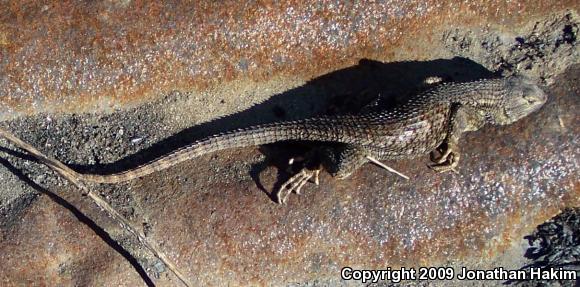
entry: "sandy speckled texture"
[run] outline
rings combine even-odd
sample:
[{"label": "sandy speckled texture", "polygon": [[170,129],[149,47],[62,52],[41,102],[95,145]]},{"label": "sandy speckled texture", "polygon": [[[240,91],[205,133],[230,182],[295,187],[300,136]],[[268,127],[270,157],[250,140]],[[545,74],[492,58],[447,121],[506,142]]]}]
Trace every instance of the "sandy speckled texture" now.
[{"label": "sandy speckled texture", "polygon": [[[425,59],[451,55],[447,52],[436,49],[438,34],[447,29],[468,27],[491,28],[515,32],[538,17],[569,8],[577,8],[575,1],[531,1],[492,1],[482,5],[476,2],[406,1],[348,2],[338,1],[294,1],[272,2],[232,1],[157,2],[153,1],[7,1],[0,9],[0,88],[1,118],[48,111],[74,112],[83,111],[108,111],[112,108],[139,103],[177,89],[203,93],[209,88],[231,83],[255,89],[265,86],[254,83],[283,78],[277,83],[287,89],[292,87],[285,78],[297,78],[304,80],[355,64],[359,58],[371,58],[387,62],[414,59]],[[235,91],[224,90],[226,97],[237,97]]]},{"label": "sandy speckled texture", "polygon": [[[488,127],[465,136],[459,174],[435,174],[425,167],[426,158],[388,163],[414,179],[407,182],[369,164],[342,182],[323,174],[321,186],[308,185],[304,195],[291,197],[288,206],[274,204],[268,194],[286,176],[284,165],[290,156],[303,154],[308,145],[282,144],[233,150],[208,155],[126,184],[93,186],[121,213],[153,239],[196,285],[335,286],[348,283],[338,280],[341,266],[372,268],[427,265],[519,268],[524,263],[522,237],[567,206],[579,206],[579,90],[577,2],[569,1],[524,1],[459,4],[454,0],[445,4],[391,1],[347,7],[335,1],[274,4],[234,1],[202,4],[144,3],[140,1],[38,2],[19,1],[0,7],[0,113],[5,127],[47,154],[83,171],[113,172],[145,162],[209,134],[249,125],[327,113],[352,112],[379,94],[394,103],[417,91],[425,77],[438,76],[447,81],[463,81],[500,74],[522,73],[537,79],[551,96],[544,109],[509,127]],[[66,182],[1,142],[0,154],[0,264],[0,285],[106,285],[137,286],[153,282],[159,286],[174,286],[178,281],[118,226]],[[443,282],[463,286],[464,282]]]}]

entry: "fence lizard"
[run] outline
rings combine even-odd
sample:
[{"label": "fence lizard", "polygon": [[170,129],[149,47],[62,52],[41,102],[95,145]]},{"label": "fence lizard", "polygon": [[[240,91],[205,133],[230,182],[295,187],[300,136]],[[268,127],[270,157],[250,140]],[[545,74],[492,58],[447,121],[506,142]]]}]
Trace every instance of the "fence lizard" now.
[{"label": "fence lizard", "polygon": [[120,173],[105,175],[74,173],[78,180],[101,183],[113,183],[131,180],[165,169],[185,161],[202,155],[220,150],[258,145],[290,140],[326,142],[337,143],[338,147],[324,150],[322,165],[314,169],[305,168],[286,182],[277,193],[278,203],[284,203],[291,192],[299,193],[301,187],[312,178],[318,183],[318,174],[323,165],[333,176],[343,179],[347,177],[362,165],[370,161],[381,165],[379,160],[415,157],[431,152],[431,159],[434,163],[429,167],[438,172],[452,171],[457,165],[459,160],[459,138],[463,132],[477,130],[486,124],[504,125],[512,123],[539,109],[546,102],[547,96],[532,80],[522,76],[512,76],[506,78],[488,79],[464,83],[449,83],[441,84],[412,97],[406,102],[392,109],[365,112],[355,115],[325,116],[301,120],[280,122],[249,127],[218,134],[202,139],[146,164]]}]

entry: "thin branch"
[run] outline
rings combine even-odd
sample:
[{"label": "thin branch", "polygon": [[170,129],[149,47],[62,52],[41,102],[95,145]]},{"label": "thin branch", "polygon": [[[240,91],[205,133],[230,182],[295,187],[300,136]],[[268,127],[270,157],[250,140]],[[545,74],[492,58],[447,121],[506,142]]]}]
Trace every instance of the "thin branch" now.
[{"label": "thin branch", "polygon": [[0,128],[0,137],[4,138],[19,148],[29,153],[42,163],[52,169],[64,178],[68,180],[81,190],[87,194],[89,198],[122,226],[127,231],[137,237],[140,242],[168,267],[169,270],[176,275],[179,280],[186,286],[193,286],[179,270],[158,247],[156,243],[149,239],[141,232],[132,226],[128,220],[119,213],[99,195],[93,192],[84,185],[77,176],[78,173],[68,167],[59,161],[48,157],[43,154],[35,148],[18,138],[9,132]]},{"label": "thin branch", "polygon": [[385,169],[402,177],[408,180],[409,180],[409,177],[405,175],[390,167],[371,156],[367,156],[367,159]]}]

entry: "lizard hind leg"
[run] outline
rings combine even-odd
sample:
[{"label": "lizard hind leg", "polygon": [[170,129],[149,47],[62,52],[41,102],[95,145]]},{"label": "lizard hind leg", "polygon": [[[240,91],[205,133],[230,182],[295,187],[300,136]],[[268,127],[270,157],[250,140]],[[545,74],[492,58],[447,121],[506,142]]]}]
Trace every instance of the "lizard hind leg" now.
[{"label": "lizard hind leg", "polygon": [[364,149],[360,147],[351,145],[345,145],[338,148],[323,147],[316,149],[313,153],[317,156],[310,155],[308,161],[312,158],[319,158],[318,164],[313,167],[308,165],[286,181],[276,193],[276,201],[279,203],[286,203],[289,195],[292,193],[300,194],[301,189],[311,178],[317,186],[319,183],[318,176],[323,167],[334,177],[341,179],[347,178],[361,166],[368,161],[368,152]]},{"label": "lizard hind leg", "polygon": [[364,164],[368,162],[368,157],[370,154],[367,150],[361,147],[352,145],[346,145],[336,151],[331,161],[327,162],[327,168],[333,177],[340,179],[344,179],[350,176]]},{"label": "lizard hind leg", "polygon": [[319,174],[323,167],[334,177],[343,179],[349,176],[361,166],[368,161],[366,150],[360,147],[351,145],[345,145],[338,148],[322,147],[317,149],[307,157],[306,162],[318,157],[317,165],[308,167],[308,164],[297,173],[286,181],[278,190],[276,194],[276,199],[278,203],[285,203],[289,195],[292,193],[300,194],[302,187],[311,179],[317,186],[319,183]]}]

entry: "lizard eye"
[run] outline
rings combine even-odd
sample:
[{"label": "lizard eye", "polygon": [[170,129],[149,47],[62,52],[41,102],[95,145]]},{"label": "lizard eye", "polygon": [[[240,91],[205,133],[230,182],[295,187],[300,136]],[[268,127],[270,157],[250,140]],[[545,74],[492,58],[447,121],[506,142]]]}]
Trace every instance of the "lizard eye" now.
[{"label": "lizard eye", "polygon": [[528,96],[529,97],[524,97],[524,98],[528,103],[529,104],[535,104],[535,103],[539,101],[536,98]]}]

